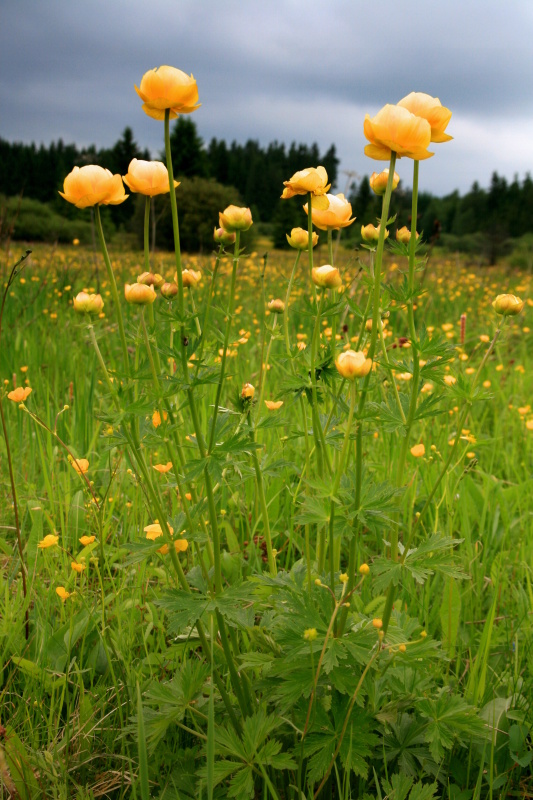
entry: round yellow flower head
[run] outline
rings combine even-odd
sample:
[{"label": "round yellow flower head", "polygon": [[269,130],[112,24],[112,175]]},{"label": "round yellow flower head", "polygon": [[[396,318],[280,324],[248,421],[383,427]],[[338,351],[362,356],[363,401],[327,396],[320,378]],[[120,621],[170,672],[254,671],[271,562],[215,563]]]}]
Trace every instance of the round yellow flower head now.
[{"label": "round yellow flower head", "polygon": [[54,534],[47,534],[38,544],[38,548],[45,549],[57,545],[59,540],[59,536]]},{"label": "round yellow flower head", "polygon": [[318,635],[316,628],[309,628],[305,630],[303,635],[305,640],[311,642],[315,641]]},{"label": "round yellow flower head", "polygon": [[170,110],[169,119],[174,119],[180,114],[193,113],[199,106],[197,85],[193,76],[171,66],[164,65],[148,71],[143,76],[139,87],[135,86],[136,92],[143,101],[143,109],[148,116],[160,120],[164,119],[166,109]]},{"label": "round yellow flower head", "polygon": [[[337,195],[329,194],[324,195],[328,202],[328,206],[325,208],[312,206],[312,220],[314,226],[321,230],[337,230],[349,226],[355,221],[355,217],[351,218],[352,208],[342,193]],[[308,204],[306,203],[303,207],[306,214],[308,213]]]},{"label": "round yellow flower head", "polygon": [[[409,244],[411,237],[411,233],[410,229],[404,226],[396,231],[396,240],[404,244]],[[419,233],[417,231],[416,235],[416,239],[420,238],[419,237]]]},{"label": "round yellow flower head", "polygon": [[[186,288],[194,288],[198,283],[201,279],[201,271],[197,271],[190,269],[182,269],[182,276],[183,286]],[[177,280],[177,273],[176,278]]]},{"label": "round yellow flower head", "polygon": [[335,362],[336,368],[343,378],[350,380],[361,377],[365,377],[370,372],[372,365],[372,360],[366,357],[364,353],[360,351],[347,350],[339,354]]},{"label": "round yellow flower head", "polygon": [[66,590],[64,586],[59,586],[57,587],[56,588],[56,594],[59,596],[63,603],[71,596],[71,593]]},{"label": "round yellow flower head", "polygon": [[[308,231],[299,227],[291,229],[291,234],[286,234],[287,241],[291,247],[298,250],[307,251],[309,246],[309,236]],[[318,243],[318,234],[314,231],[312,234],[312,246],[315,247]]]},{"label": "round yellow flower head", "polygon": [[244,383],[242,388],[241,395],[241,399],[245,400],[249,400],[253,399],[255,392],[255,388],[252,384],[248,383]]},{"label": "round yellow flower head", "polygon": [[119,205],[127,199],[120,174],[113,175],[109,170],[96,165],[87,165],[80,167],[74,167],[64,181],[64,191],[59,193],[64,199],[81,209],[88,207],[102,204],[107,205]]},{"label": "round yellow flower head", "polygon": [[501,294],[496,297],[492,304],[493,308],[499,315],[510,316],[518,315],[522,310],[525,304],[519,297],[511,294]]},{"label": "round yellow flower head", "polygon": [[214,231],[214,242],[224,245],[235,244],[236,236],[235,232],[228,232],[222,227],[216,228],[215,226]]},{"label": "round yellow flower head", "polygon": [[328,264],[317,267],[312,268],[312,279],[314,284],[322,288],[339,288],[342,284],[342,280],[338,269]]},{"label": "round yellow flower head", "polygon": [[285,306],[284,302],[280,299],[274,299],[268,302],[268,309],[273,313],[277,314],[281,314],[284,312]]},{"label": "round yellow flower head", "polygon": [[359,573],[364,576],[368,575],[370,572],[370,568],[368,564],[364,563],[360,565],[359,569]]},{"label": "round yellow flower head", "polygon": [[79,474],[84,474],[88,471],[89,467],[89,460],[82,458],[75,459],[73,458],[69,458],[71,464],[75,471]]},{"label": "round yellow flower head", "polygon": [[[369,180],[370,187],[375,194],[382,197],[385,194],[389,176],[389,168],[387,168],[380,173],[373,172]],[[392,187],[393,192],[397,187],[401,178],[395,171],[394,173]]]},{"label": "round yellow flower head", "polygon": [[365,148],[365,153],[368,157],[378,160],[389,160],[392,152],[396,153],[398,158],[403,156],[418,160],[426,159],[435,155],[427,150],[431,140],[431,127],[427,120],[413,114],[404,107],[389,104],[384,106],[372,119],[367,113],[364,123],[364,134],[370,143]]},{"label": "round yellow flower head", "polygon": [[94,314],[98,314],[102,311],[104,304],[103,300],[100,294],[90,294],[82,291],[74,298],[73,303],[75,311],[82,313]]},{"label": "round yellow flower head", "polygon": [[[370,224],[361,227],[361,234],[363,241],[369,244],[373,244],[377,243],[379,236],[380,228],[379,224],[377,227],[372,224]],[[385,233],[384,238],[387,239],[389,235],[388,229],[385,229]]]},{"label": "round yellow flower head", "polygon": [[379,630],[383,627],[383,623],[382,619],[378,618],[374,618],[372,621],[372,623],[373,627]]},{"label": "round yellow flower head", "polygon": [[419,443],[410,448],[411,455],[416,458],[424,456],[425,452],[425,447],[423,443]]},{"label": "round yellow flower head", "polygon": [[[132,192],[138,193],[151,197],[169,192],[170,190],[169,178],[167,168],[162,162],[133,159],[128,166],[128,172],[122,179]],[[174,186],[178,187],[180,182],[174,181]]]},{"label": "round yellow flower head", "polygon": [[[144,532],[146,533],[146,538],[153,541],[163,535],[163,531],[161,525],[158,523],[152,523],[144,528]],[[168,527],[170,534],[173,534],[173,529],[169,524]]]},{"label": "round yellow flower head", "polygon": [[223,212],[219,212],[219,226],[228,232],[245,231],[249,229],[253,223],[251,211],[247,208],[238,207],[234,205],[229,205]]},{"label": "round yellow flower head", "polygon": [[161,286],[160,291],[162,296],[167,299],[171,299],[177,295],[179,290],[177,284],[173,282],[166,282]]},{"label": "round yellow flower head", "polygon": [[295,173],[289,181],[284,181],[285,188],[281,196],[282,199],[288,199],[297,195],[305,195],[310,193],[316,197],[324,196],[330,188],[327,172],[323,166],[319,166],[315,168],[310,167]]},{"label": "round yellow flower head", "polygon": [[146,305],[153,303],[156,298],[156,293],[153,285],[148,286],[141,283],[137,283],[133,284],[125,284],[125,296],[126,300],[129,304]]}]

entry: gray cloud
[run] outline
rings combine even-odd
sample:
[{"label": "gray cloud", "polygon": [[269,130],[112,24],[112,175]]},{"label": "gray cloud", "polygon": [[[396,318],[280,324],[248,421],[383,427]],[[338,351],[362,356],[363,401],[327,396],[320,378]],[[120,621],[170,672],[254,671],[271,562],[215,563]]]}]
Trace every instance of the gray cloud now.
[{"label": "gray cloud", "polygon": [[402,3],[379,0],[371,5],[360,0],[331,0],[326,4],[308,0],[227,0],[223,5],[209,0],[81,0],[77,1],[4,0],[0,33],[0,66],[4,78],[0,92],[0,135],[11,140],[48,142],[59,137],[82,144],[110,145],[129,124],[139,143],[157,153],[162,145],[162,126],[143,115],[133,86],[147,69],[168,63],[195,74],[203,106],[194,116],[202,136],[241,140],[317,141],[323,149],[336,142],[343,168],[367,173],[380,166],[364,158],[363,114],[374,114],[385,102],[395,102],[412,90],[432,93],[455,112],[449,128],[455,142],[437,148],[435,157],[423,167],[429,189],[438,193],[467,188],[475,178],[486,184],[493,169],[508,175],[525,173],[531,161],[526,143],[533,118],[533,99],[527,78],[533,73],[533,5],[527,0],[479,0],[406,0]]}]

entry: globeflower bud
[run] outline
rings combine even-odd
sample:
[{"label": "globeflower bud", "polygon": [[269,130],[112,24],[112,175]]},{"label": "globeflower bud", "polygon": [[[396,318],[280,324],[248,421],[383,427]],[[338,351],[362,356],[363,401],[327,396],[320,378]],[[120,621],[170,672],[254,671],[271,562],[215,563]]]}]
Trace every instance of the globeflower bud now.
[{"label": "globeflower bud", "polygon": [[160,289],[161,295],[167,299],[171,299],[178,294],[178,286],[173,282],[164,282]]},{"label": "globeflower bud", "polygon": [[248,383],[244,383],[242,388],[241,395],[241,399],[246,400],[252,400],[254,396],[255,392],[255,388],[252,384]]},{"label": "globeflower bud", "polygon": [[342,280],[338,269],[330,265],[324,265],[312,269],[312,279],[314,284],[322,288],[339,288],[342,284]]},{"label": "globeflower bud", "polygon": [[100,294],[90,294],[82,291],[74,298],[73,302],[75,311],[82,313],[97,314],[102,311],[104,304],[103,300]]},{"label": "globeflower bud", "polygon": [[336,368],[343,378],[350,380],[355,378],[364,377],[369,373],[372,366],[372,360],[366,357],[364,353],[360,351],[346,350],[339,355],[335,362]]},{"label": "globeflower bud", "polygon": [[[151,197],[169,192],[170,188],[167,168],[161,161],[153,161],[139,160],[134,158],[129,165],[127,175],[123,176],[123,181],[129,188],[133,192],[139,193]],[[174,187],[179,186],[179,182],[174,181]]]},{"label": "globeflower bud", "polygon": [[232,205],[229,205],[224,211],[219,213],[219,225],[228,232],[245,231],[249,229],[253,223],[251,212],[249,208],[243,208]]},{"label": "globeflower bud", "polygon": [[518,315],[522,310],[525,303],[517,296],[510,294],[503,294],[497,296],[492,305],[494,309],[499,315],[510,316]]},{"label": "globeflower bud", "polygon": [[234,244],[237,235],[233,232],[227,232],[223,227],[218,228],[214,227],[214,242],[225,245]]},{"label": "globeflower bud", "polygon": [[[361,227],[361,234],[363,241],[369,244],[373,244],[377,243],[379,237],[380,229],[379,224],[377,227],[372,224],[370,224]],[[389,235],[388,229],[385,229],[385,234],[384,238],[387,239]]]},{"label": "globeflower bud", "polygon": [[148,286],[154,285],[155,281],[155,276],[150,272],[144,272],[137,277],[137,283]]},{"label": "globeflower bud", "polygon": [[268,310],[272,312],[272,313],[281,314],[285,311],[285,303],[280,299],[272,299],[268,304]]},{"label": "globeflower bud", "polygon": [[[388,168],[379,173],[373,172],[368,182],[371,188],[376,195],[381,196],[385,194],[389,176],[389,170]],[[400,177],[395,171],[394,174],[392,188],[393,192],[396,189],[399,183]]]},{"label": "globeflower bud", "polygon": [[[291,234],[286,234],[287,240],[290,246],[298,250],[308,250],[309,242],[309,236],[308,231],[299,227],[291,229]],[[315,247],[318,242],[318,234],[314,231],[312,234],[312,246]]]},{"label": "globeflower bud", "polygon": [[[195,271],[191,269],[183,269],[182,272],[182,276],[183,286],[186,288],[193,288],[197,285],[201,278],[201,271]],[[178,282],[177,272],[175,276],[175,281]]]},{"label": "globeflower bud", "polygon": [[156,295],[153,285],[149,286],[138,283],[130,285],[125,283],[125,297],[127,302],[131,304],[146,305],[153,303],[155,301]]},{"label": "globeflower bud", "polygon": [[[411,237],[411,230],[404,226],[396,231],[396,240],[402,243],[407,245],[410,241]],[[417,240],[419,238],[419,234],[417,231],[416,236]]]}]

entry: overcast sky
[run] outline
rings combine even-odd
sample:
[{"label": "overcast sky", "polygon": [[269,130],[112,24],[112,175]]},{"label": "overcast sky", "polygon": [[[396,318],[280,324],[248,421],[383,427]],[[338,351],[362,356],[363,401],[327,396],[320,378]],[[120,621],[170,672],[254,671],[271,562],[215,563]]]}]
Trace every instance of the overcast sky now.
[{"label": "overcast sky", "polygon": [[[146,117],[134,88],[146,70],[166,63],[196,76],[202,107],[192,116],[203,139],[248,140],[318,143],[323,151],[335,142],[341,161],[338,190],[344,189],[343,169],[365,175],[386,165],[364,157],[363,121],[365,113],[375,114],[385,103],[394,103],[413,90],[435,95],[454,113],[447,130],[455,141],[435,146],[435,156],[421,165],[421,188],[440,195],[454,190],[467,191],[475,179],[486,187],[494,170],[511,179],[516,172],[521,179],[533,166],[533,0],[387,0],[185,0],[2,0],[0,12],[0,137],[12,141],[47,143],[58,138],[81,145],[111,146],[129,124],[139,144],[157,156],[163,144],[163,124]],[[406,186],[411,184],[412,164],[403,158],[396,167]]]}]

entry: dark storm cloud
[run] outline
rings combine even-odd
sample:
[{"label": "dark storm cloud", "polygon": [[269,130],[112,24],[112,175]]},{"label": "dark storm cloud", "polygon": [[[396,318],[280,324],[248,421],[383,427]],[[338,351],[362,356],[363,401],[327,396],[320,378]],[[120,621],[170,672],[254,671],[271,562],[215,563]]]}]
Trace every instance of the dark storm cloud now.
[{"label": "dark storm cloud", "polygon": [[[468,0],[385,2],[282,0],[215,3],[211,0],[77,0],[4,0],[0,31],[0,60],[3,79],[0,94],[0,135],[10,140],[48,142],[59,137],[82,144],[110,145],[129,124],[139,142],[157,154],[162,145],[162,127],[142,114],[133,86],[146,70],[166,62],[195,74],[203,107],[193,116],[204,139],[210,138],[317,141],[323,149],[335,141],[344,168],[366,173],[379,166],[363,157],[362,123],[365,111],[374,114],[385,102],[395,102],[413,89],[436,95],[455,112],[449,129],[456,139],[423,168],[434,192],[468,187],[475,178],[486,184],[492,170],[524,173],[529,167],[527,138],[533,113],[533,97],[526,78],[533,73],[533,50],[530,45],[533,22],[533,5],[528,0],[488,1]],[[516,134],[513,152],[501,150],[507,136],[502,116]]]}]

